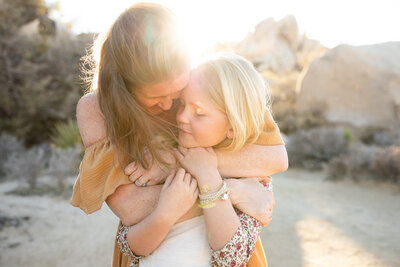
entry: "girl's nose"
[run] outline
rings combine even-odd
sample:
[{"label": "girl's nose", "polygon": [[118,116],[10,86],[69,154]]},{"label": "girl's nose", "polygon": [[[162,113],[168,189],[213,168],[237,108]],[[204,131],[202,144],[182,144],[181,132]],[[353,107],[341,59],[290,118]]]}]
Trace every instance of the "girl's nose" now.
[{"label": "girl's nose", "polygon": [[188,115],[186,109],[187,111],[187,109],[181,106],[178,111],[176,116],[177,122],[182,124],[185,123],[185,124],[189,123]]}]

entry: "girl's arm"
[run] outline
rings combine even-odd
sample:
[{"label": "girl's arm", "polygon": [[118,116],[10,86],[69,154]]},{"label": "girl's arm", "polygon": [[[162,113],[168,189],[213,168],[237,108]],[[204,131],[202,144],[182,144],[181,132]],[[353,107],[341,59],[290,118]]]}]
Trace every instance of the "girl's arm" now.
[{"label": "girl's arm", "polygon": [[213,267],[222,266],[243,266],[248,262],[254,251],[258,237],[262,228],[261,223],[252,217],[237,210],[236,211],[240,219],[241,224],[234,235],[225,246],[218,250],[212,250],[211,264]]},{"label": "girl's arm", "polygon": [[[261,223],[247,215],[239,217],[232,205],[231,200],[228,198],[212,201],[211,205],[203,207],[203,211],[206,227],[207,235],[211,249],[214,251],[213,256],[214,261],[213,266],[216,265],[217,258],[219,252],[219,257],[224,258],[223,255],[228,252],[237,249],[236,254],[232,253],[228,259],[230,266],[237,266],[247,263],[255,244],[258,235],[261,229]],[[204,195],[219,191],[224,183],[217,169],[217,158],[212,148],[192,148],[190,149],[181,149],[176,151],[177,158],[184,168],[188,170],[197,180],[200,191],[205,191]],[[253,227],[249,229],[249,222]]]},{"label": "girl's arm", "polygon": [[[157,206],[153,212],[142,221],[139,223],[130,227],[130,228],[127,232],[125,226],[121,229],[126,236],[126,240],[130,249],[134,255],[146,256],[155,250],[161,243],[172,227],[180,217],[188,211],[193,205],[197,199],[198,195],[197,183],[195,179],[192,179],[190,173],[185,173],[184,169],[180,168],[176,174],[173,171],[167,178],[162,188],[160,195],[160,199]],[[119,240],[120,236],[116,238]]]}]

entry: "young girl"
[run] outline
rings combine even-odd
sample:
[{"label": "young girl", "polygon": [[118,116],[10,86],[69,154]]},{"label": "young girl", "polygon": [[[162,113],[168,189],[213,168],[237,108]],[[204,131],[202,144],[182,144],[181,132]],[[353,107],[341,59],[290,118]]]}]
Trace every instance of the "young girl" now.
[{"label": "young girl", "polygon": [[[261,224],[253,218],[234,209],[230,200],[228,187],[218,172],[216,155],[211,147],[234,151],[238,151],[246,144],[253,143],[260,138],[266,123],[273,122],[269,109],[269,99],[263,79],[248,61],[238,55],[226,54],[204,62],[192,71],[188,86],[184,89],[180,99],[181,103],[177,116],[179,131],[179,149],[174,152],[180,164],[192,175],[185,174],[183,169],[169,175],[162,189],[158,206],[150,216],[138,224],[131,227],[124,226],[120,229],[117,239],[122,252],[129,254],[133,258],[132,266],[167,266],[209,266],[211,261],[211,266],[244,266],[251,255],[257,238],[261,229]],[[190,207],[199,194],[199,206],[203,208],[203,215],[182,223],[174,224]],[[183,188],[187,193],[186,203],[181,199],[174,199],[174,188]],[[165,227],[161,230],[153,228],[160,219]],[[147,238],[144,234],[157,230],[157,237],[149,234]],[[151,249],[143,254],[143,242]],[[148,257],[136,256],[134,253],[144,255]]]}]

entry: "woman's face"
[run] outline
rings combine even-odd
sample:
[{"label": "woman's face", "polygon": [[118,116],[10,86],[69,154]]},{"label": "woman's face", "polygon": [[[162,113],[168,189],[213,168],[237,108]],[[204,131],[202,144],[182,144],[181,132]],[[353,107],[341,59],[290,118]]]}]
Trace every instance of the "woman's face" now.
[{"label": "woman's face", "polygon": [[190,71],[185,72],[170,79],[156,84],[149,85],[142,88],[136,93],[136,95],[141,105],[150,113],[154,115],[157,115],[161,113],[170,109],[172,105],[174,99],[179,98],[181,93],[183,89],[187,84],[190,76]]},{"label": "woman's face", "polygon": [[198,75],[193,74],[190,79],[188,84],[183,91],[180,98],[181,104],[177,114],[177,121],[179,129],[179,142],[181,146],[189,148],[192,147],[211,147],[223,141],[227,136],[227,134],[231,127],[226,114],[217,109],[210,100],[206,90],[200,86]]}]

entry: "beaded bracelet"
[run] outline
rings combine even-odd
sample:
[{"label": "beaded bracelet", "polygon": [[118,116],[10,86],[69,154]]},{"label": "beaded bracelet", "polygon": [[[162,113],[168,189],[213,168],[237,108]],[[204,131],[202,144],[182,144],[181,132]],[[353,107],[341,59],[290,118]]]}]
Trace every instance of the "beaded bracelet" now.
[{"label": "beaded bracelet", "polygon": [[200,203],[198,206],[201,208],[210,208],[215,206],[217,200],[227,200],[229,197],[229,190],[225,181],[224,181],[221,187],[217,192],[206,194],[201,194],[199,195]]}]

